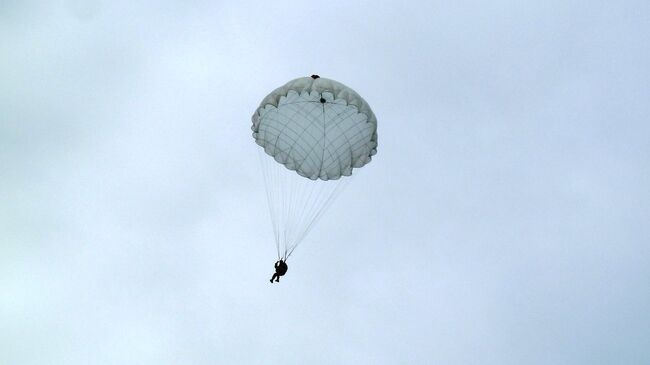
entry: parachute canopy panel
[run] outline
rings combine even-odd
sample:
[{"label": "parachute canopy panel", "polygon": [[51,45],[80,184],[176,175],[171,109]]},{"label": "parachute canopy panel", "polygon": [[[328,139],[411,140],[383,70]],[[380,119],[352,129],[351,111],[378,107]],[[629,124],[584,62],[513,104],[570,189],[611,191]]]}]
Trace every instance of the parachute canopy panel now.
[{"label": "parachute canopy panel", "polygon": [[314,76],[295,79],[270,93],[261,103],[252,117],[252,130],[256,143],[262,147],[267,154],[286,167],[311,180],[335,180],[343,176],[349,176],[354,168],[359,168],[370,162],[377,149],[377,123],[376,118],[366,101],[350,88],[333,80]]}]

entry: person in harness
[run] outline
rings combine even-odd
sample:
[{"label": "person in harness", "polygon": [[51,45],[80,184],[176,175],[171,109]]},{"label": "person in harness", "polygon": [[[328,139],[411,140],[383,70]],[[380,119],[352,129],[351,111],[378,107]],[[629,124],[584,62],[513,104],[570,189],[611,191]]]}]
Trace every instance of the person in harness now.
[{"label": "person in harness", "polygon": [[281,259],[280,260],[276,262],[274,266],[275,268],[275,272],[270,280],[271,284],[274,280],[279,283],[279,277],[285,275],[288,269],[288,267],[286,263]]}]

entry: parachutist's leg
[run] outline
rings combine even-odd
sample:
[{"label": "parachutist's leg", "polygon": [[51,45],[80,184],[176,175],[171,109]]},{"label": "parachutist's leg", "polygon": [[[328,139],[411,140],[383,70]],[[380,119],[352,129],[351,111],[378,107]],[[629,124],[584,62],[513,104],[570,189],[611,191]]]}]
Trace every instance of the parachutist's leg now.
[{"label": "parachutist's leg", "polygon": [[273,274],[272,279],[271,277],[270,281],[272,284],[275,278],[276,278],[277,274]]},{"label": "parachutist's leg", "polygon": [[277,276],[276,280],[274,281],[279,282],[280,277],[281,276],[276,274]]}]

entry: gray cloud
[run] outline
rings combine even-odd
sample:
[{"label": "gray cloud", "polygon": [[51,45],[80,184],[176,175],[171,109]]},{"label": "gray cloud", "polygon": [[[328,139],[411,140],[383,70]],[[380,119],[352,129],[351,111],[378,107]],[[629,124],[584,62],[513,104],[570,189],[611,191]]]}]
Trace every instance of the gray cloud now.
[{"label": "gray cloud", "polygon": [[[234,5],[195,1],[181,3],[29,2],[0,4],[0,288],[0,364],[203,364],[226,363],[592,364],[648,362],[650,261],[648,217],[650,173],[647,33],[646,2],[454,3],[259,3],[245,0]],[[342,81],[363,95],[379,118],[379,153],[372,163],[362,170],[298,250],[282,285],[267,284],[275,252],[256,150],[249,128],[251,114],[264,95],[287,80],[313,73]]]}]

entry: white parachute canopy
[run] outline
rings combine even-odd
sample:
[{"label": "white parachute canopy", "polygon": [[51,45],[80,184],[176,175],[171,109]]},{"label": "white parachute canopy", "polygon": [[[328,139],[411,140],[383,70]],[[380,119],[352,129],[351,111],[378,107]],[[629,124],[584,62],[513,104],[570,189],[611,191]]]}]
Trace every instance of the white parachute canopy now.
[{"label": "white parachute canopy", "polygon": [[252,117],[253,136],[260,149],[260,157],[276,244],[278,259],[287,259],[339,193],[355,168],[360,168],[370,162],[377,149],[377,120],[366,101],[350,88],[338,82],[314,75],[293,80],[270,93],[261,103]]}]

